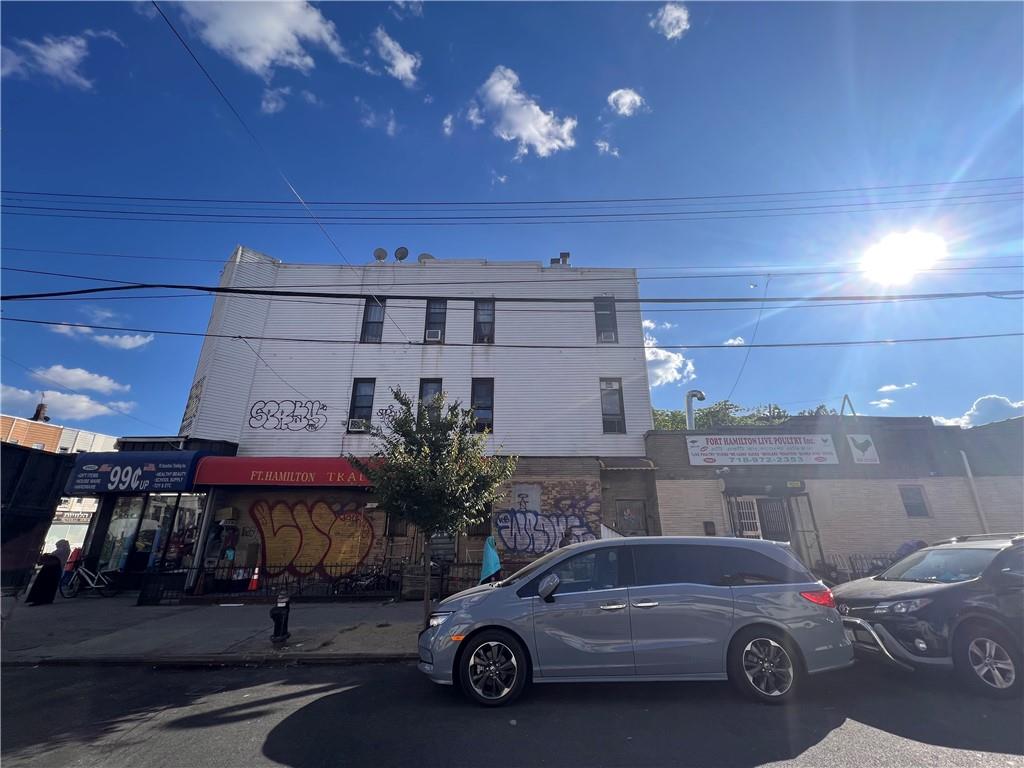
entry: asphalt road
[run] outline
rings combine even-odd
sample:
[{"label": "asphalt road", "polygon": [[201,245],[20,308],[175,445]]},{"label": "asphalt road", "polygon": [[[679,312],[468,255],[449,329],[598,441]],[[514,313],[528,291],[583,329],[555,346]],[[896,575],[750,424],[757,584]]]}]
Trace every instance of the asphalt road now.
[{"label": "asphalt road", "polygon": [[742,768],[772,764],[861,768],[880,766],[1019,766],[1024,764],[1024,723],[1020,701],[994,701],[963,693],[946,679],[890,671],[865,664],[815,680],[796,704],[784,708],[747,703],[721,683],[535,685],[515,706],[488,710],[469,704],[450,689],[433,686],[409,664],[340,667],[180,670],[119,667],[3,668],[0,758],[8,766],[198,767],[325,766],[728,766]]}]

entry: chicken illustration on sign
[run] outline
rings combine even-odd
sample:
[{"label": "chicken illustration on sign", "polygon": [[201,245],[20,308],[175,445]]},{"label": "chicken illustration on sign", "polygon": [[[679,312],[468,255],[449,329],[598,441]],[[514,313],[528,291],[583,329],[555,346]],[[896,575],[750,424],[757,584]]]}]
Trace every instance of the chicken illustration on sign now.
[{"label": "chicken illustration on sign", "polygon": [[262,563],[268,576],[277,576],[286,573],[297,575],[319,574],[326,577],[337,577],[358,567],[367,556],[374,542],[374,531],[372,523],[356,502],[332,505],[325,501],[287,503],[283,501],[273,502],[262,500],[252,504],[250,514],[258,528],[262,545]]},{"label": "chicken illustration on sign", "polygon": [[879,458],[875,444],[869,435],[859,434],[848,434],[847,438],[855,464],[880,464]]}]

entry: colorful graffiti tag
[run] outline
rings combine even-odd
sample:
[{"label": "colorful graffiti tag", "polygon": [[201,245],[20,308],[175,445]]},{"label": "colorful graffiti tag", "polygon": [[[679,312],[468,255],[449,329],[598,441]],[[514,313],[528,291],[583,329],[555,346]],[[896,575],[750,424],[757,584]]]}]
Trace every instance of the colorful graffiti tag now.
[{"label": "colorful graffiti tag", "polygon": [[374,542],[374,532],[372,523],[355,502],[332,505],[325,501],[288,503],[283,501],[274,502],[262,500],[251,505],[250,514],[259,530],[262,547],[261,562],[269,576],[276,576],[287,572],[296,575],[307,575],[317,572],[325,576],[336,577],[354,569],[366,558]]},{"label": "colorful graffiti tag", "polygon": [[512,553],[531,555],[541,555],[558,547],[567,531],[572,543],[595,540],[597,537],[584,516],[576,512],[562,512],[544,513],[528,510],[516,509],[503,511],[495,514],[495,528],[499,539],[505,550]]}]

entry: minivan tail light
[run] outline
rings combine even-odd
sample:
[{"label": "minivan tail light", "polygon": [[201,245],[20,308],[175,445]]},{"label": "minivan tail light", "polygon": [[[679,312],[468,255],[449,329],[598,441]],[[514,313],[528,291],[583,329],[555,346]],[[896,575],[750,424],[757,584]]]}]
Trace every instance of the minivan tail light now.
[{"label": "minivan tail light", "polygon": [[827,588],[823,590],[810,591],[800,592],[801,597],[813,603],[830,608],[835,608],[835,602],[833,594],[831,590]]}]

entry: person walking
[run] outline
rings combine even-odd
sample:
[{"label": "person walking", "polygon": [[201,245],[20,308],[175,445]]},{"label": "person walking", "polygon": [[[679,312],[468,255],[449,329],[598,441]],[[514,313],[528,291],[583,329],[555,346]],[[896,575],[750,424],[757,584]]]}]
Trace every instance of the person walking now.
[{"label": "person walking", "polygon": [[500,561],[493,536],[488,536],[485,542],[483,553],[483,560],[481,572],[480,584],[499,581],[501,578],[501,568]]},{"label": "person walking", "polygon": [[54,550],[52,554],[60,559],[60,563],[61,571],[64,571],[72,551],[69,543],[66,539],[62,539],[56,542]]}]

